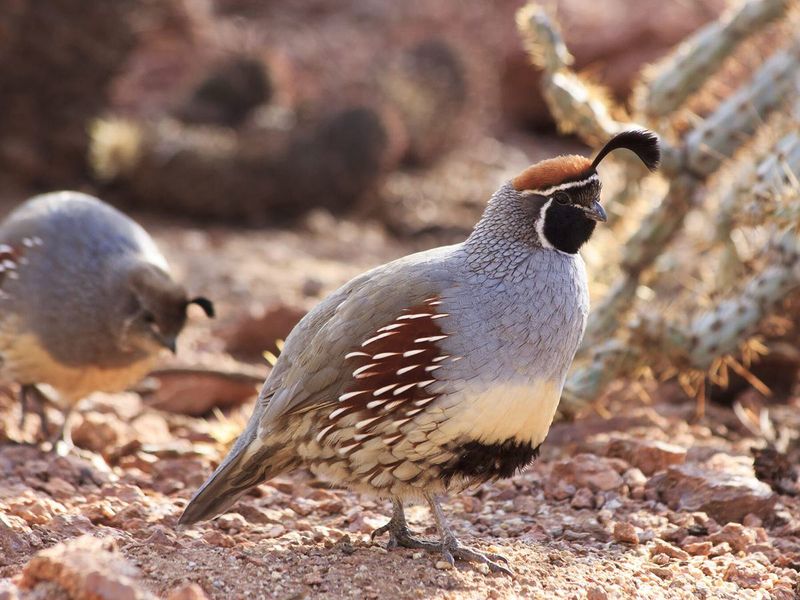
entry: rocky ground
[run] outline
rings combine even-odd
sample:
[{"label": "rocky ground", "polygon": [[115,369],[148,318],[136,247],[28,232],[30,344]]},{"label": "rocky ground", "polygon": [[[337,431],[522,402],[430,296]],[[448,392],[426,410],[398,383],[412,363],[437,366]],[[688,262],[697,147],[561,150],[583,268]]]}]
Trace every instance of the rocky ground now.
[{"label": "rocky ground", "polygon": [[[210,323],[195,315],[181,342],[180,359],[135,392],[93,396],[84,403],[72,429],[81,453],[63,457],[4,440],[0,449],[0,599],[273,598],[589,598],[797,598],[800,588],[800,508],[790,468],[776,466],[770,485],[756,478],[751,448],[764,446],[727,407],[710,406],[703,419],[694,419],[695,403],[671,389],[620,385],[583,418],[554,426],[538,462],[527,473],[449,499],[445,508],[463,542],[506,555],[516,576],[495,575],[462,563],[452,570],[432,556],[370,544],[368,532],[386,522],[388,503],[329,488],[300,471],[260,486],[217,521],[178,531],[174,525],[189,497],[218,461],[247,418],[258,382],[269,370],[258,356],[322,295],[365,268],[432,243],[423,236],[413,243],[393,241],[381,228],[315,214],[294,231],[251,231],[206,229],[142,217],[192,291],[207,294],[217,301],[220,318]],[[38,424],[34,416],[20,429],[19,407],[11,395],[0,394],[0,439],[33,441]],[[773,419],[792,432],[800,427],[799,399],[772,408]],[[408,511],[412,527],[430,537],[436,532],[427,509],[420,506]]]}]

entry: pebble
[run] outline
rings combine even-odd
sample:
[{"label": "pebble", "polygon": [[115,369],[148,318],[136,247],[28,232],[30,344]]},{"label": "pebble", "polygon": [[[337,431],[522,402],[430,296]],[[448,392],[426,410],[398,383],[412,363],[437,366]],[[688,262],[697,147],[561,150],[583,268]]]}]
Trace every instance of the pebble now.
[{"label": "pebble", "polygon": [[453,568],[453,565],[447,561],[443,560],[438,560],[435,564],[435,568],[441,570],[448,570]]},{"label": "pebble", "polygon": [[633,525],[625,522],[617,522],[614,526],[612,536],[617,542],[635,545],[639,545],[639,538]]}]

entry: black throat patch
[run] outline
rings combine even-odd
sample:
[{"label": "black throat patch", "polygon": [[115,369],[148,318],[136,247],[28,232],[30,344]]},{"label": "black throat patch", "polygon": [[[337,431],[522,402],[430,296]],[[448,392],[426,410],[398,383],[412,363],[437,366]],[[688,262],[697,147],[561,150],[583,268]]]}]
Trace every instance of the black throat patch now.
[{"label": "black throat patch", "polygon": [[560,204],[554,200],[547,209],[544,218],[543,234],[547,241],[555,248],[566,253],[575,254],[590,238],[596,226],[596,222],[590,218],[580,209],[568,204]]},{"label": "black throat patch", "polygon": [[511,477],[518,471],[530,464],[539,455],[539,446],[534,447],[530,443],[518,442],[512,439],[499,444],[484,444],[473,441],[452,449],[455,457],[443,466],[440,476],[448,486],[453,477],[460,476],[477,483],[493,479]]}]

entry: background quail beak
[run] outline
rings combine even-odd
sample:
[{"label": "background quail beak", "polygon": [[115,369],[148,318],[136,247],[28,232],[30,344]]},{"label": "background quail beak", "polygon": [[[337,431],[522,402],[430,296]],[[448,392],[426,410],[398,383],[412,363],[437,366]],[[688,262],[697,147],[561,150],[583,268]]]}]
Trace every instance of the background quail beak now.
[{"label": "background quail beak", "polygon": [[607,222],[607,215],[604,209],[600,203],[596,200],[592,202],[590,207],[583,208],[586,214],[590,219],[600,222]]},{"label": "background quail beak", "polygon": [[175,337],[163,336],[159,336],[158,339],[162,346],[167,349],[173,354],[177,354],[177,341]]}]

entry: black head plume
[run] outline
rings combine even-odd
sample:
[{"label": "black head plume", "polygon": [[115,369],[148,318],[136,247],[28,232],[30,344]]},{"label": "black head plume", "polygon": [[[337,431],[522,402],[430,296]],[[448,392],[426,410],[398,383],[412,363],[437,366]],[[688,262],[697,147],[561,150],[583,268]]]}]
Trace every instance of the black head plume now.
[{"label": "black head plume", "polygon": [[627,149],[635,153],[648,169],[652,171],[657,170],[661,155],[659,144],[659,140],[656,134],[651,131],[644,129],[639,130],[631,130],[620,133],[613,137],[599,152],[592,163],[591,167],[595,169],[605,156],[616,149]]},{"label": "black head plume", "polygon": [[191,304],[195,304],[201,307],[205,313],[209,318],[214,318],[215,314],[214,304],[208,299],[204,297],[200,296],[187,301],[187,306]]}]

